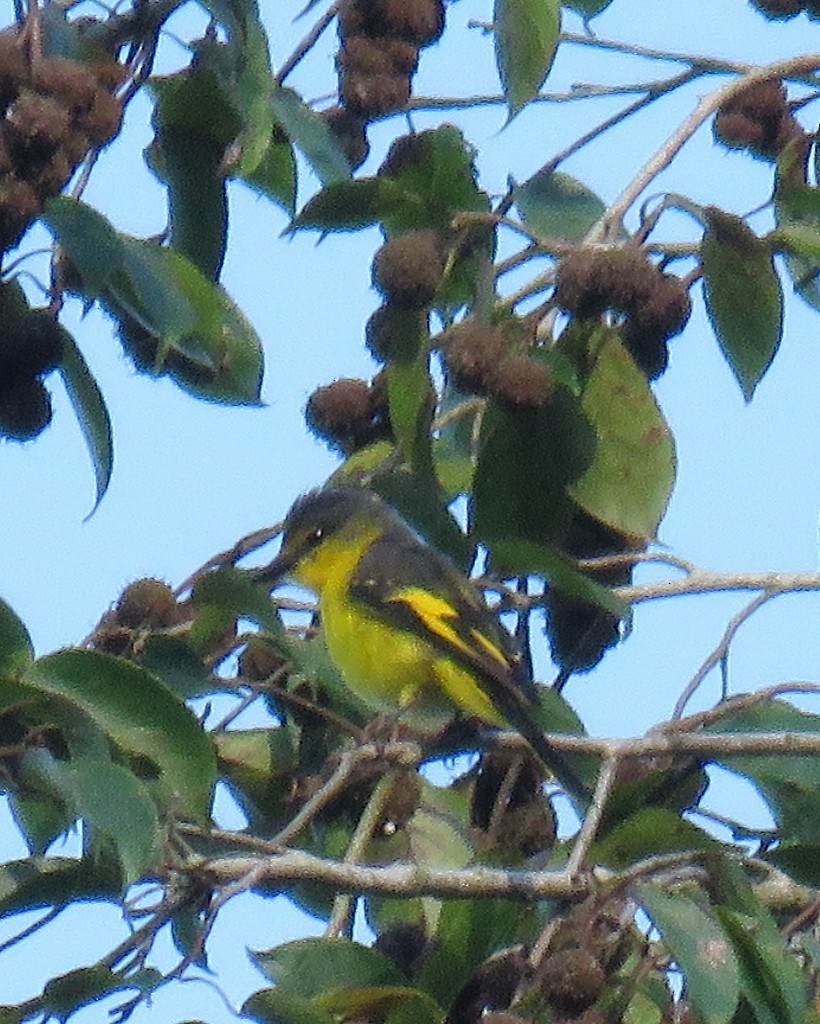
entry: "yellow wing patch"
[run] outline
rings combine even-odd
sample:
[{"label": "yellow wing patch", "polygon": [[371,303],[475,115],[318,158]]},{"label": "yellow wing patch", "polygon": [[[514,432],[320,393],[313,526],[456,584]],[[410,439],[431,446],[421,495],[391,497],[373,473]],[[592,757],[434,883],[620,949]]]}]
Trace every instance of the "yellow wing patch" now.
[{"label": "yellow wing patch", "polygon": [[476,644],[483,654],[488,655],[502,667],[509,667],[509,661],[503,651],[480,631],[474,628],[469,631],[469,636],[475,642],[472,647],[450,623],[459,619],[459,612],[449,601],[422,588],[416,587],[405,587],[395,593],[390,600],[403,602],[409,606],[429,632],[469,657],[476,658]]}]

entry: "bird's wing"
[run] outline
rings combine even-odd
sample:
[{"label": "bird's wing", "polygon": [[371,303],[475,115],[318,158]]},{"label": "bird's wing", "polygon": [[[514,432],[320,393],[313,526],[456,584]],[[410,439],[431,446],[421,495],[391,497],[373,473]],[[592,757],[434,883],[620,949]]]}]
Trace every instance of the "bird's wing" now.
[{"label": "bird's wing", "polygon": [[434,648],[468,670],[503,716],[515,726],[537,706],[537,694],[520,658],[513,652],[511,639],[471,583],[447,560],[409,534],[390,531],[374,542],[359,562],[350,580],[350,597],[367,608],[368,613],[397,628],[422,638]]}]

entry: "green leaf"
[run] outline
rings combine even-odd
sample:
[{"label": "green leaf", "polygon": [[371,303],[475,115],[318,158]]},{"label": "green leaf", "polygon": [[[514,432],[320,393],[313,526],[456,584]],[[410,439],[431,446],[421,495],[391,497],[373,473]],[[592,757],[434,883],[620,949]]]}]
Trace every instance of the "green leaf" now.
[{"label": "green leaf", "polygon": [[[9,794],[9,806],[16,825],[23,837],[30,853],[39,855],[45,853],[53,841],[72,826],[76,819],[76,815],[65,807],[62,801],[54,799],[53,795],[31,792],[27,778],[20,778],[18,782],[19,790]],[[23,765],[25,757],[21,761],[21,774],[26,771]]]},{"label": "green leaf", "polygon": [[213,693],[216,687],[212,676],[187,639],[165,633],[154,633],[147,637],[139,652],[139,663],[162,680],[177,697],[184,700]]},{"label": "green leaf", "polygon": [[274,84],[271,102],[276,119],[291,141],[303,153],[323,185],[350,178],[351,173],[349,165],[333,133],[323,118],[309,108],[293,89]]},{"label": "green leaf", "polygon": [[[757,787],[770,807],[783,839],[820,842],[820,756],[774,754],[720,756],[713,759],[730,770],[743,774]],[[741,732],[820,733],[820,716],[801,711],[784,701],[772,700],[747,709],[731,711],[707,729],[709,733],[718,734]]]},{"label": "green leaf", "polygon": [[434,391],[427,364],[426,351],[414,359],[391,361],[387,367],[387,386],[390,424],[399,448],[412,471],[420,477],[425,477],[432,482],[434,478],[432,455],[431,425],[434,406]]},{"label": "green leaf", "polygon": [[250,1017],[262,1024],[337,1024],[337,1018],[329,1012],[316,1006],[312,1000],[284,991],[278,987],[258,991],[248,998],[241,1009],[242,1015]]},{"label": "green leaf", "polygon": [[184,129],[169,127],[162,130],[159,135],[169,188],[170,224],[170,245],[187,258],[210,280],[218,279],[226,252],[228,223],[227,189],[223,169],[224,145],[210,138]]},{"label": "green leaf", "polygon": [[108,282],[121,266],[123,256],[121,238],[107,219],[84,203],[64,196],[58,196],[48,200],[42,219],[82,278],[83,286],[93,297],[102,292]]},{"label": "green leaf", "polygon": [[95,502],[91,514],[96,510],[107,490],[113,469],[113,444],[111,420],[101,391],[87,364],[83,355],[70,333],[60,326],[63,350],[59,371],[79,424],[90,455],[94,471],[96,488]]},{"label": "green leaf", "polygon": [[0,867],[0,917],[46,907],[63,907],[84,899],[114,899],[120,894],[124,882],[111,862],[50,856],[29,858],[3,863]]},{"label": "green leaf", "polygon": [[512,541],[502,540],[493,544],[490,553],[491,566],[494,572],[503,577],[535,574],[549,581],[551,587],[566,595],[595,605],[618,618],[629,618],[630,606],[607,587],[598,583],[574,567],[563,554],[556,550],[526,541]]},{"label": "green leaf", "polygon": [[490,405],[486,410],[482,422],[480,447],[473,487],[471,511],[471,530],[481,542],[522,540],[542,544],[561,543],[572,516],[573,506],[565,493],[569,484],[578,479],[591,463],[595,448],[595,436],[576,399],[567,388],[557,386],[547,407],[513,412]]},{"label": "green leaf", "polygon": [[74,808],[92,830],[112,843],[122,866],[126,884],[137,881],[157,858],[159,842],[159,831],[156,810],[143,784],[128,770],[120,765],[99,758],[74,758],[63,766],[62,781],[66,794],[71,796]]},{"label": "green leaf", "polygon": [[585,20],[589,19],[603,12],[614,0],[563,0],[563,5],[576,11],[583,16]]},{"label": "green leaf", "polygon": [[716,908],[725,931],[731,939],[741,972],[741,986],[752,1015],[761,1024],[805,1024],[806,998],[802,976],[796,960],[786,947],[786,942],[770,919],[770,926],[761,927],[761,917],[747,915],[723,906]]},{"label": "green leaf", "polygon": [[294,219],[291,229],[318,229],[324,231],[356,230],[385,220],[401,209],[402,205],[410,204],[418,213],[422,208],[418,197],[405,191],[395,182],[383,177],[368,177],[333,182],[327,185],[312,197]]},{"label": "green leaf", "polygon": [[154,372],[167,372],[178,384],[198,397],[230,404],[258,404],[263,368],[263,353],[257,333],[222,287],[208,280],[187,258],[169,249],[136,239],[124,239],[127,279],[121,275],[110,289],[116,315],[134,316],[159,342]]},{"label": "green leaf", "polygon": [[250,187],[278,203],[289,215],[293,216],[295,209],[297,185],[297,171],[293,147],[287,139],[280,139],[275,132],[255,168],[250,171],[243,171],[240,166],[233,174]]},{"label": "green leaf", "polygon": [[740,969],[733,950],[722,927],[696,902],[683,893],[667,892],[649,885],[638,887],[639,900],[661,934],[668,950],[685,976],[686,997],[699,1017],[707,1024],[729,1024],[736,1009],[740,994]]},{"label": "green leaf", "polygon": [[470,900],[449,900],[442,903],[435,935],[432,953],[424,963],[416,980],[418,987],[428,991],[441,1006],[450,1007],[458,993],[489,956],[522,940],[535,916],[535,906],[501,900],[475,898]]},{"label": "green leaf", "polygon": [[233,789],[242,805],[246,806],[248,797],[253,803],[254,807],[269,819],[279,820],[291,811],[290,802],[294,773],[298,771],[299,763],[296,739],[288,727],[229,730],[216,735],[215,740],[220,769]]},{"label": "green leaf", "polygon": [[580,408],[597,434],[593,459],[579,479],[570,483],[568,493],[591,516],[628,536],[649,539],[654,537],[667,505],[675,479],[676,459],[671,434],[645,377],[628,354],[616,331],[604,327],[596,329],[589,341],[588,353],[594,364],[584,386]]},{"label": "green leaf", "polygon": [[770,249],[740,218],[708,206],[704,211],[706,226],[701,248],[707,310],[722,350],[740,386],[746,400],[750,401],[757,386],[774,358],[781,340],[783,321],[783,298],[781,285],[775,270]]},{"label": "green leaf", "polygon": [[604,202],[581,182],[567,174],[555,171],[538,173],[513,189],[513,199],[521,215],[524,224],[533,232],[546,238],[556,238],[571,242],[580,242],[606,210]]},{"label": "green leaf", "polygon": [[511,119],[537,95],[553,63],[560,35],[560,0],[495,0],[493,19],[497,68]]},{"label": "green leaf", "polygon": [[131,754],[146,758],[156,766],[165,800],[178,812],[200,821],[207,819],[216,772],[215,754],[211,742],[189,710],[152,674],[128,661],[93,650],[64,650],[39,659],[30,665],[21,681],[35,691],[62,699],[91,719],[99,729],[119,747]]},{"label": "green leaf", "polygon": [[797,841],[781,840],[775,848],[767,852],[766,859],[797,882],[797,883],[814,888],[820,887],[820,842],[812,843]]},{"label": "green leaf", "polygon": [[122,274],[109,282],[108,290],[118,304],[126,309],[134,307],[139,311],[141,322],[161,341],[157,363],[161,365],[170,349],[175,346],[194,329],[196,318],[195,308],[177,286],[168,266],[170,250],[143,240],[122,236]]},{"label": "green leaf", "polygon": [[24,671],[33,659],[34,651],[30,636],[24,624],[9,605],[0,598],[0,677],[7,677],[14,678],[19,674]]},{"label": "green leaf", "polygon": [[696,850],[710,850],[719,848],[720,844],[696,826],[675,812],[664,807],[648,807],[640,810],[614,827],[595,847],[596,862],[616,869],[628,867],[643,858],[662,854]]},{"label": "green leaf", "polygon": [[268,145],[273,125],[270,99],[274,84],[270,62],[267,36],[261,21],[256,0],[199,0],[223,25],[228,33],[228,44],[216,43],[207,37],[196,44],[195,51],[198,61],[207,65],[213,54],[219,54],[214,63],[221,68],[230,88],[230,93],[242,120],[243,128],[239,139],[240,153],[240,168],[243,173],[251,173],[259,164]]},{"label": "green leaf", "polygon": [[43,1012],[65,1022],[75,1011],[96,1001],[114,992],[136,988],[146,993],[156,988],[164,977],[154,968],[145,968],[126,976],[113,971],[107,965],[101,964],[76,969],[51,979],[44,987],[42,1001]]},{"label": "green leaf", "polygon": [[298,996],[313,998],[338,990],[356,987],[406,984],[406,978],[390,960],[377,950],[343,938],[307,938],[277,946],[265,951],[254,952],[251,957],[259,969],[276,984],[278,989]]},{"label": "green leaf", "polygon": [[774,206],[778,228],[773,237],[775,245],[782,231],[787,232],[787,238],[783,245],[786,250],[786,265],[797,294],[814,309],[820,309],[820,257],[812,255],[816,249],[815,240],[820,228],[820,189],[808,185],[786,186],[786,174],[782,174],[776,190]]},{"label": "green leaf", "polygon": [[745,1019],[754,1018],[761,1024],[797,1024],[805,1021],[806,993],[801,969],[786,936],[782,936],[772,915],[754,891],[739,862],[733,857],[722,856],[710,860],[710,892],[717,905],[715,909],[733,945],[741,971],[741,989],[749,1010]]}]

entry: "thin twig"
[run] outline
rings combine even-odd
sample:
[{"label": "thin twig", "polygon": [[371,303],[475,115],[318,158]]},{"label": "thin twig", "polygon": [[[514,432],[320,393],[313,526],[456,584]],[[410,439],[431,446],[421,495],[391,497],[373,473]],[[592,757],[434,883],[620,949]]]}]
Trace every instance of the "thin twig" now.
[{"label": "thin twig", "polygon": [[284,62],[275,77],[276,82],[281,85],[290,74],[313,47],[326,29],[337,15],[338,3],[333,3],[325,11],[306,35],[297,45],[294,51]]},{"label": "thin twig", "polygon": [[725,700],[727,687],[727,667],[730,645],[742,625],[761,607],[770,600],[778,596],[778,594],[767,591],[758,595],[730,620],[719,643],[707,657],[682,692],[675,705],[672,715],[672,720],[680,719],[688,702],[692,698],[708,675],[717,665],[721,665],[723,678],[723,689],[722,696]]}]

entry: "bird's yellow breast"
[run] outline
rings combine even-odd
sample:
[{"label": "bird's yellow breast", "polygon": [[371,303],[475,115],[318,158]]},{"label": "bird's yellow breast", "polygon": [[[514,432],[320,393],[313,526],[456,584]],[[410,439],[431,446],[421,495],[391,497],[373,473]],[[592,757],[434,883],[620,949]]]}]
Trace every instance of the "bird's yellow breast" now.
[{"label": "bird's yellow breast", "polygon": [[372,707],[385,710],[411,708],[422,716],[437,716],[455,706],[489,724],[501,725],[503,720],[471,673],[416,634],[396,627],[362,604],[350,599],[350,581],[362,556],[380,533],[375,530],[356,537],[330,537],[298,564],[294,577],[316,593],[328,651],[350,689]]}]

